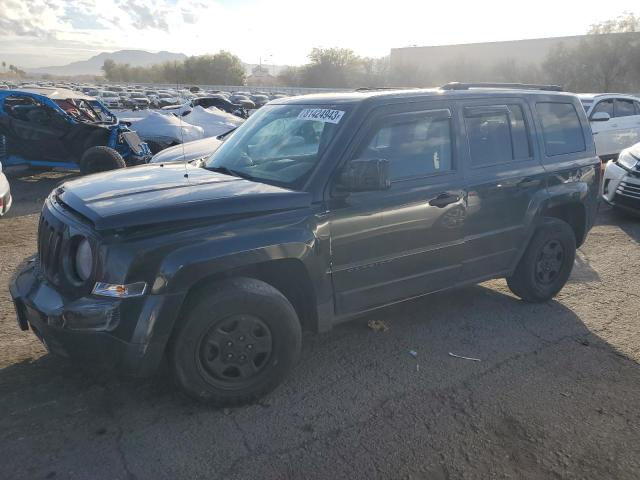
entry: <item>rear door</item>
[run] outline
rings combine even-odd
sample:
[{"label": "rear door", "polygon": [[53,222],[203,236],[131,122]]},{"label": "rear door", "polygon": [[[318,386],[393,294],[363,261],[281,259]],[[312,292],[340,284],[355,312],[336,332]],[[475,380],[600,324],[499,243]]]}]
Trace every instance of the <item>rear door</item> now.
[{"label": "rear door", "polygon": [[640,142],[640,112],[637,108],[638,103],[631,99],[623,98],[616,98],[614,101],[614,111],[615,121],[618,125],[620,130],[617,138],[619,142],[617,146],[618,148],[618,153],[625,148]]},{"label": "rear door", "polygon": [[544,188],[545,170],[540,160],[538,148],[532,141],[533,121],[527,102],[516,98],[493,98],[486,100],[461,102],[459,111],[466,133],[466,144],[465,184],[468,196],[467,217],[465,221],[465,238],[466,254],[462,274],[463,281],[474,281],[506,273],[512,266],[517,254],[526,238],[526,213],[535,193]]},{"label": "rear door", "polygon": [[458,146],[450,103],[431,102],[427,104],[395,105],[378,109],[369,119],[346,159],[382,158],[390,162],[391,188],[384,191],[354,192],[331,199],[329,218],[331,233],[332,276],[336,298],[337,314],[353,313],[452,286],[459,280],[463,250],[463,229],[465,214],[465,199],[462,177],[458,164],[459,158]]}]

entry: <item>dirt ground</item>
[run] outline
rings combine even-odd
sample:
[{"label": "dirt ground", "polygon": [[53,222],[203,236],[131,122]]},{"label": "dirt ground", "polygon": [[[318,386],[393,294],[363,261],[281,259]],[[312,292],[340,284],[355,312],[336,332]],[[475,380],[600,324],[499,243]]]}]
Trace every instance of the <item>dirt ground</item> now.
[{"label": "dirt ground", "polygon": [[[32,176],[27,171],[10,171],[9,176],[16,203],[10,215],[0,221],[0,479],[211,479],[386,478],[431,479],[525,478],[636,479],[640,478],[640,222],[601,208],[598,223],[579,252],[571,280],[556,300],[535,306],[516,300],[502,280],[439,294],[376,312],[318,336],[305,336],[301,362],[283,385],[257,405],[222,411],[192,402],[175,390],[165,374],[143,383],[85,370],[47,354],[32,333],[18,330],[6,285],[19,262],[34,252],[38,212],[44,196],[66,175],[54,172]],[[384,320],[390,327],[385,333],[366,328],[369,320]],[[453,357],[449,353],[481,359],[477,362]]]}]

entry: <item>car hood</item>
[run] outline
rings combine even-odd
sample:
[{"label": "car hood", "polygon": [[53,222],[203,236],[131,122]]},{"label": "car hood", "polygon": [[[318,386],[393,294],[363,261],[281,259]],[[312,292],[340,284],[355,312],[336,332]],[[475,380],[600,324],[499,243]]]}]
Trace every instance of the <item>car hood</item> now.
[{"label": "car hood", "polygon": [[57,200],[90,220],[97,230],[115,229],[181,221],[234,216],[252,216],[278,211],[306,208],[311,204],[311,194],[286,189],[213,172],[186,164],[151,164],[138,167],[122,169],[87,176],[65,183],[55,191]]},{"label": "car hood", "polygon": [[627,148],[626,150],[634,157],[639,160],[640,160],[640,143],[637,143],[632,146]]},{"label": "car hood", "polygon": [[150,161],[151,163],[186,162],[201,158],[209,155],[216,151],[223,142],[215,137],[209,137],[202,139],[188,142],[170,147],[163,150],[154,155]]}]

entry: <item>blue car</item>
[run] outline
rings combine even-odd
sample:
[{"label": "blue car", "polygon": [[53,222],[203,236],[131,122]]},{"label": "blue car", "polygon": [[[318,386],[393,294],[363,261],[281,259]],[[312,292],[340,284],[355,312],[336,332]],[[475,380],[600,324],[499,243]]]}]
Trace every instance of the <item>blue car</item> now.
[{"label": "blue car", "polygon": [[54,88],[26,88],[0,91],[0,158],[5,166],[25,164],[37,167],[57,167],[78,169],[85,174],[115,169],[145,163],[151,158],[152,154],[147,144],[141,141],[137,133],[131,130],[95,98],[70,90]]}]

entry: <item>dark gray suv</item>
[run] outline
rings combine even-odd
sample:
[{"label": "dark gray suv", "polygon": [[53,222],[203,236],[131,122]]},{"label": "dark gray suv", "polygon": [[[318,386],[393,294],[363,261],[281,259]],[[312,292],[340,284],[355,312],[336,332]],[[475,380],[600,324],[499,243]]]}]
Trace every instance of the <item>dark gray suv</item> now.
[{"label": "dark gray suv", "polygon": [[253,401],[280,383],[299,357],[302,330],[323,331],[362,312],[434,292],[504,276],[513,292],[527,302],[546,302],[559,292],[571,274],[576,248],[584,241],[596,214],[601,170],[587,118],[577,97],[550,86],[448,84],[442,88],[419,90],[372,90],[277,99],[259,110],[234,132],[210,158],[195,164],[153,164],[95,175],[68,182],[53,191],[42,208],[37,257],[18,272],[10,287],[22,330],[32,329],[52,352],[113,367],[138,375],[149,375],[166,357],[178,385],[191,396],[223,406]]}]

